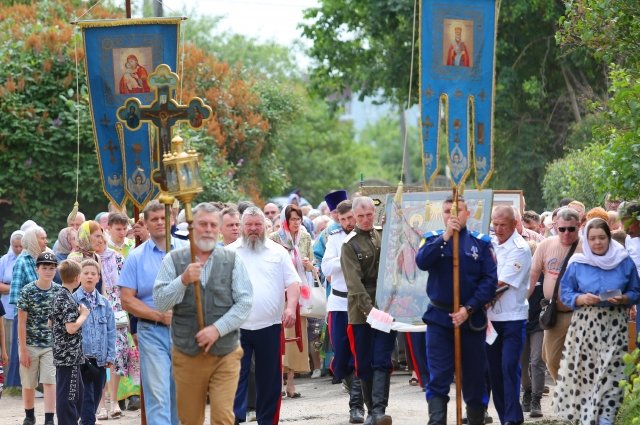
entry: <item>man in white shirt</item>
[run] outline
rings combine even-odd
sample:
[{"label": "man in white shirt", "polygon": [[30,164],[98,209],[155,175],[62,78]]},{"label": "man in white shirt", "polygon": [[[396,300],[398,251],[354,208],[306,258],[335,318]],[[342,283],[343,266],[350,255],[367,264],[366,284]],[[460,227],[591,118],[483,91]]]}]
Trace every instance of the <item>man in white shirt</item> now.
[{"label": "man in white shirt", "polygon": [[487,311],[488,320],[497,333],[497,338],[486,346],[494,405],[499,415],[501,423],[507,425],[522,424],[524,420],[522,409],[519,401],[520,387],[520,358],[524,341],[526,320],[528,316],[528,303],[527,299],[531,256],[529,245],[516,230],[516,219],[513,209],[509,206],[498,206],[493,210],[492,219],[495,235],[492,242],[497,258],[498,292],[502,290]]},{"label": "man in white shirt", "polygon": [[341,267],[340,259],[343,242],[346,237],[355,228],[355,217],[352,210],[352,201],[344,200],[337,205],[336,209],[340,227],[329,235],[321,265],[323,273],[331,282],[331,291],[327,303],[327,309],[328,313],[327,320],[330,338],[334,353],[330,366],[330,370],[336,379],[343,380],[350,390],[349,406],[350,410],[350,423],[364,423],[364,404],[361,383],[354,373],[354,359],[351,351],[347,333],[348,315],[347,287]]},{"label": "man in white shirt", "polygon": [[242,259],[252,284],[254,301],[249,317],[241,327],[240,343],[244,352],[241,362],[239,383],[234,402],[234,411],[237,423],[244,422],[246,418],[248,391],[248,376],[250,368],[251,357],[255,354],[256,403],[256,413],[258,425],[278,423],[281,398],[282,371],[281,362],[281,335],[282,327],[293,327],[296,320],[296,313],[300,291],[299,278],[288,253],[283,247],[267,238],[265,232],[265,216],[258,207],[249,207],[243,212],[241,222],[241,238],[227,247]]}]

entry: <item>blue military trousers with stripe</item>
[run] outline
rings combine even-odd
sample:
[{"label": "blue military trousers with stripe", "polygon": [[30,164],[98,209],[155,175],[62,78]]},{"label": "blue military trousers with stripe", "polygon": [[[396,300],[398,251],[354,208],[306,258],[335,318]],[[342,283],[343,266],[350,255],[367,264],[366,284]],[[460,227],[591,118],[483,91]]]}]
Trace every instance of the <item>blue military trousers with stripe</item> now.
[{"label": "blue military trousers with stripe", "polygon": [[[441,326],[436,324],[428,324],[426,332],[426,342],[427,362],[430,376],[427,385],[426,396],[427,400],[438,397],[447,399],[454,376],[454,332],[453,328]],[[486,369],[485,332],[478,332],[461,329],[462,367],[462,390],[463,398],[468,408],[484,410],[486,401],[486,392],[485,375]]]},{"label": "blue military trousers with stripe", "polygon": [[330,369],[334,377],[341,380],[352,374],[354,370],[354,358],[351,349],[347,333],[348,319],[348,313],[345,311],[330,311],[328,314],[328,326],[330,339],[334,354],[330,365]]},{"label": "blue military trousers with stripe", "polygon": [[352,352],[355,360],[355,364],[356,376],[362,380],[368,381],[372,379],[373,375],[373,370],[381,370],[387,372],[391,372],[393,368],[391,357],[393,351],[395,347],[397,332],[393,331],[386,333],[372,328],[367,324],[358,325],[350,324],[347,330]]}]

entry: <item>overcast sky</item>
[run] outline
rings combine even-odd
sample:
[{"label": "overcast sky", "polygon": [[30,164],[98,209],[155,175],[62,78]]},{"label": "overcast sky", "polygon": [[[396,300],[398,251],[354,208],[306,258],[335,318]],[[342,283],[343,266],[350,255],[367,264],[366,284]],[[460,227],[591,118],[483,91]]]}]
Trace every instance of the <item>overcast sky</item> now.
[{"label": "overcast sky", "polygon": [[176,11],[181,11],[185,8],[189,11],[195,10],[199,15],[218,16],[224,16],[224,20],[220,24],[220,29],[257,38],[263,41],[271,40],[288,46],[294,41],[300,38],[300,32],[296,27],[302,20],[302,11],[307,8],[317,6],[317,0],[162,0],[165,7],[165,12]]}]

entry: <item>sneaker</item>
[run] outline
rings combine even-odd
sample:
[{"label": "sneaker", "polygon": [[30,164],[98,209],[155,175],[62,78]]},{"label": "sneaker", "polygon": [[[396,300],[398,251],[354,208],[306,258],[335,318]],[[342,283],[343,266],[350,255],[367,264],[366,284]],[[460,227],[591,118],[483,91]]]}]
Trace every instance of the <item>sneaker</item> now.
[{"label": "sneaker", "polygon": [[131,411],[135,411],[140,409],[140,397],[136,395],[134,395],[130,397],[129,396],[127,410]]},{"label": "sneaker", "polygon": [[312,372],[311,377],[311,379],[316,379],[321,377],[321,371],[320,369],[316,369]]},{"label": "sneaker", "polygon": [[246,422],[253,422],[257,421],[257,416],[255,411],[251,410],[247,410],[246,415]]},{"label": "sneaker", "polygon": [[541,408],[540,399],[539,397],[537,398],[533,398],[531,401],[530,417],[533,418],[538,418],[543,416],[543,415]]}]

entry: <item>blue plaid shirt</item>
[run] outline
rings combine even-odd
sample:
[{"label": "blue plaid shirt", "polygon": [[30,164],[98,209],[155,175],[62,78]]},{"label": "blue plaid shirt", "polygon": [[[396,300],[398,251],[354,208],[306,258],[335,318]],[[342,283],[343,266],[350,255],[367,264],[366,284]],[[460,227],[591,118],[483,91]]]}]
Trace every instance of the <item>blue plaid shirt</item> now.
[{"label": "blue plaid shirt", "polygon": [[22,288],[29,283],[37,280],[38,276],[36,270],[36,263],[32,256],[28,252],[24,251],[17,258],[13,268],[13,272],[10,289],[10,298],[9,300],[10,304],[17,304],[19,299]]}]

